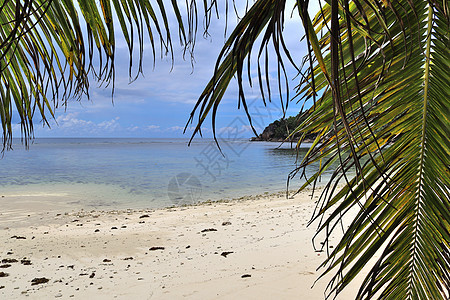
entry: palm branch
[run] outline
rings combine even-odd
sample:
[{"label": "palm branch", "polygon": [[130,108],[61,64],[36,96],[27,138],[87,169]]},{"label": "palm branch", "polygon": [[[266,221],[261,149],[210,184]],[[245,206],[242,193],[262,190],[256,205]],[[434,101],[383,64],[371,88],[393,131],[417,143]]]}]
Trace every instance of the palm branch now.
[{"label": "palm branch", "polygon": [[[320,170],[308,179],[301,189],[316,181],[336,160],[339,164],[321,195],[313,220],[319,220],[318,234],[324,231],[326,237],[322,244],[330,254],[323,264],[325,274],[335,272],[328,286],[329,295],[338,294],[377,256],[356,298],[405,299],[443,299],[449,297],[450,210],[449,167],[450,148],[449,57],[449,11],[447,1],[329,1],[312,22],[307,13],[307,1],[297,1],[297,7],[305,28],[310,53],[305,59],[306,73],[299,84],[296,97],[302,101],[313,99],[314,104],[309,111],[309,116],[292,134],[313,132],[319,135],[300,166],[290,174],[290,178],[303,175],[306,165],[320,162]],[[219,59],[215,74],[201,96],[191,116],[193,118],[198,108],[198,131],[208,112],[212,114],[213,125],[220,100],[232,77],[236,75],[240,89],[239,100],[247,111],[242,87],[244,58],[249,56],[255,40],[251,34],[265,30],[262,45],[267,46],[267,36],[278,42],[278,51],[283,44],[281,32],[275,29],[282,27],[284,1],[256,1],[227,42]],[[354,210],[358,211],[337,246],[331,249],[328,242],[346,214]],[[261,13],[266,17],[254,27],[250,21]],[[280,67],[283,58],[278,55]]]},{"label": "palm branch", "polygon": [[[324,58],[325,73],[316,62],[299,89],[299,95],[309,99],[318,90],[327,89],[311,110],[311,117],[297,130],[318,132],[318,144],[311,149],[302,166],[323,159],[322,168],[316,176],[325,170],[333,160],[339,160],[340,166],[334,173],[321,198],[316,217],[321,218],[319,229],[326,232],[325,248],[329,237],[346,212],[356,208],[357,214],[339,242],[323,265],[327,273],[338,269],[329,286],[331,291],[338,293],[355,277],[378,251],[382,251],[363,283],[357,297],[361,299],[377,296],[382,299],[443,299],[449,296],[450,203],[449,176],[450,133],[449,118],[449,17],[447,3],[438,1],[379,2],[373,1],[345,1],[327,6],[315,20],[314,28],[318,33],[327,26],[331,27],[317,43]],[[346,184],[339,192],[333,195],[332,191],[341,180]],[[353,167],[355,175],[348,174]]]},{"label": "palm branch", "polygon": [[[115,65],[116,28],[112,19],[116,18],[130,53],[129,74],[131,79],[136,78],[142,71],[145,38],[149,39],[154,59],[157,55],[156,51],[158,43],[162,55],[172,55],[172,37],[169,23],[168,10],[175,16],[180,41],[188,52],[193,50],[196,30],[196,23],[182,20],[180,9],[175,0],[168,5],[159,0],[156,5],[147,0],[136,0],[130,1],[108,0],[92,1],[82,0],[76,2],[71,0],[2,0],[0,4],[0,108],[3,148],[11,145],[13,116],[16,112],[19,118],[23,139],[26,143],[33,135],[33,125],[39,116],[45,126],[49,126],[48,117],[54,117],[55,107],[66,105],[68,99],[79,99],[83,95],[89,96],[89,84],[90,78],[105,86],[114,85]],[[197,11],[188,8],[186,14],[189,20],[195,20]],[[137,62],[136,72],[132,73],[133,62]],[[205,15],[210,16],[210,12],[205,9]]]}]

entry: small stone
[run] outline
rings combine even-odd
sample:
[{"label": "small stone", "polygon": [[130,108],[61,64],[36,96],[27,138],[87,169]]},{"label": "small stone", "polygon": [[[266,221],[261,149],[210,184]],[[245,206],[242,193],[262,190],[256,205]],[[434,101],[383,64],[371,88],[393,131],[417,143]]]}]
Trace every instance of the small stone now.
[{"label": "small stone", "polygon": [[151,251],[159,250],[163,250],[166,248],[164,247],[156,246],[158,247],[152,247],[148,249]]},{"label": "small stone", "polygon": [[41,278],[34,278],[31,282],[33,283],[30,285],[34,285],[46,283],[50,280],[44,277]]},{"label": "small stone", "polygon": [[4,272],[0,272],[0,277],[5,277],[9,276],[9,274]]},{"label": "small stone", "polygon": [[205,229],[201,231],[202,233],[205,232],[210,232],[217,231],[217,229],[213,228],[207,228],[209,229]]},{"label": "small stone", "polygon": [[252,276],[249,274],[245,274],[240,277],[242,278],[248,278]]},{"label": "small stone", "polygon": [[225,222],[224,223],[223,221],[222,226],[227,226],[233,224],[231,222],[227,221]]},{"label": "small stone", "polygon": [[104,263],[108,262],[112,262],[111,261],[110,259],[106,259],[106,257],[103,261]]},{"label": "small stone", "polygon": [[227,257],[227,255],[234,253],[233,251],[225,251],[221,253],[221,256]]},{"label": "small stone", "polygon": [[31,261],[26,259],[22,259],[21,262],[21,264],[26,265],[32,265]]}]

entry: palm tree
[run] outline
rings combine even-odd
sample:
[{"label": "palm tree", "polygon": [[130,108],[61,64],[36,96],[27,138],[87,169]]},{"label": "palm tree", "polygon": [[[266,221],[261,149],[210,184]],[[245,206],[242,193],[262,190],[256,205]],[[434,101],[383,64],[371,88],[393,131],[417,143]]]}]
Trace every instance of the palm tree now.
[{"label": "palm tree", "polygon": [[[191,113],[190,121],[197,120],[195,135],[208,115],[212,116],[213,127],[218,106],[233,77],[237,78],[239,89],[239,102],[247,113],[250,122],[243,85],[253,49],[257,54],[257,68],[262,101],[271,101],[267,59],[268,48],[271,44],[276,55],[279,86],[288,84],[285,61],[297,67],[301,75],[294,98],[298,101],[313,101],[307,118],[292,134],[317,133],[317,138],[298,168],[290,174],[290,179],[305,175],[302,171],[307,165],[320,161],[320,170],[306,181],[304,186],[315,183],[318,177],[336,161],[340,163],[321,195],[313,219],[320,221],[318,232],[326,232],[323,247],[330,253],[323,265],[325,273],[334,273],[328,288],[329,295],[339,294],[368,263],[371,268],[361,286],[357,298],[404,299],[445,299],[450,297],[450,143],[449,50],[450,14],[447,0],[421,0],[329,0],[312,20],[308,14],[308,1],[297,0],[295,8],[303,22],[309,52],[300,65],[295,63],[284,43],[283,30],[286,1],[256,0],[249,8],[227,39],[218,58],[214,74]],[[69,99],[88,92],[89,76],[105,84],[114,83],[114,10],[132,56],[135,35],[138,39],[138,66],[142,60],[144,31],[151,37],[153,56],[159,41],[161,53],[172,55],[172,38],[168,15],[170,5],[181,41],[187,51],[193,51],[198,19],[195,1],[187,3],[186,13],[182,13],[176,1],[167,2],[157,1],[156,7],[146,0],[123,1],[101,0],[98,7],[95,1],[78,1],[79,9],[70,0],[25,0],[20,3],[5,0],[0,8],[2,42],[0,50],[1,112],[4,146],[9,145],[12,134],[11,120],[14,106],[20,116],[23,135],[26,141],[32,135],[34,114],[36,107],[44,122],[52,115],[54,109]],[[355,211],[355,216],[335,248],[328,247],[329,238],[349,211]],[[203,1],[206,30],[217,7],[216,1]],[[287,95],[282,104],[287,105],[289,99]]]}]

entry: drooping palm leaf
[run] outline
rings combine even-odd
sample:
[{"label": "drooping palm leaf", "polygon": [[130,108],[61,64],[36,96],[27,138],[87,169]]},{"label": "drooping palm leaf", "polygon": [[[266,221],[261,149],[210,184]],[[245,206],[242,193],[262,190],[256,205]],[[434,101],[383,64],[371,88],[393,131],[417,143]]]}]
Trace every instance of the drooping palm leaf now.
[{"label": "drooping palm leaf", "polygon": [[[330,27],[319,42],[327,69],[335,72],[328,81],[317,62],[309,79],[314,78],[318,89],[331,86],[311,110],[311,117],[297,130],[318,132],[320,141],[305,158],[302,167],[319,160],[325,161],[313,180],[337,157],[341,166],[336,170],[322,195],[315,219],[321,218],[319,231],[326,231],[326,248],[329,237],[338,226],[343,215],[354,208],[358,211],[339,243],[332,251],[324,265],[326,273],[337,271],[329,286],[331,292],[339,293],[366,265],[380,251],[358,294],[358,298],[405,299],[442,299],[449,297],[450,195],[449,159],[450,155],[449,35],[449,13],[446,1],[349,1],[333,2],[324,8],[323,13],[316,19],[315,28],[317,32]],[[298,92],[306,98],[312,97],[314,90],[304,81]],[[344,181],[346,186],[333,196],[332,192],[339,181]],[[338,25],[332,23],[339,17]]]},{"label": "drooping palm leaf", "polygon": [[[275,52],[278,75],[278,83],[282,108],[287,107],[288,101],[283,102],[282,83],[283,78],[287,94],[286,98],[289,99],[288,81],[283,60],[283,54],[295,67],[295,65],[285,44],[282,33],[286,6],[286,0],[276,1],[259,0],[255,2],[236,26],[220,52],[215,69],[214,75],[199,98],[192,112],[188,123],[193,121],[194,117],[198,113],[198,121],[192,137],[199,132],[204,121],[211,112],[212,118],[212,128],[215,137],[215,123],[216,113],[223,96],[233,77],[236,76],[239,89],[238,109],[242,104],[253,130],[256,134],[247,105],[244,90],[244,76],[246,70],[250,87],[252,83],[250,72],[251,68],[251,57],[252,51],[256,46],[257,39],[262,36],[257,52],[258,70],[258,82],[261,93],[262,100],[266,105],[266,92],[270,100],[271,93],[269,80],[268,47],[271,42]],[[263,54],[265,59],[261,62]]]},{"label": "drooping palm leaf", "polygon": [[[189,28],[189,32],[195,32],[190,23],[185,27],[177,1],[172,1],[169,5],[159,0],[156,5],[148,0],[134,0],[130,1],[112,0],[91,1],[87,0],[74,1],[70,0],[5,0],[0,2],[0,99],[3,149],[11,143],[13,114],[17,113],[25,143],[32,135],[36,109],[44,124],[48,125],[47,118],[52,117],[55,107],[65,104],[67,99],[80,97],[83,93],[88,95],[89,77],[105,85],[114,84],[115,29],[113,20],[115,16],[128,46],[130,55],[129,73],[131,78],[142,72],[142,66],[145,37],[150,40],[153,57],[156,56],[156,42],[160,43],[161,56],[172,53],[172,38],[170,25],[168,21],[168,9],[176,16],[176,26],[179,30],[180,40],[188,50],[192,51],[195,36],[187,36],[185,28]],[[186,14],[191,18],[197,18],[188,5]],[[132,74],[133,61],[137,61],[137,74]]]},{"label": "drooping palm leaf", "polygon": [[[328,240],[347,212],[357,209],[356,215],[340,242],[331,252],[324,265],[325,273],[336,272],[329,286],[329,294],[341,292],[369,262],[374,263],[358,294],[358,298],[407,299],[442,299],[449,297],[450,207],[450,189],[449,160],[450,154],[449,49],[449,10],[446,1],[329,1],[312,24],[307,13],[307,1],[297,1],[298,10],[306,30],[310,55],[304,59],[311,62],[310,72],[300,84],[297,97],[307,100],[323,93],[310,110],[309,117],[293,134],[300,132],[316,132],[319,136],[299,168],[292,173],[292,177],[299,174],[306,165],[321,161],[321,168],[302,188],[315,181],[335,161],[340,162],[321,196],[314,220],[320,220],[319,232],[324,230],[327,237],[323,247],[328,247]],[[191,116],[199,109],[198,129],[210,111],[214,122],[216,112],[224,91],[228,86],[232,76],[236,75],[240,89],[240,101],[245,105],[242,84],[242,66],[256,38],[244,33],[266,31],[266,35],[280,34],[259,21],[257,26],[243,20],[238,25],[228,41],[218,62],[215,74],[200,98]],[[257,11],[270,7],[264,15],[271,19],[283,20],[275,7],[281,3],[274,1],[255,1]],[[250,9],[248,16],[258,18],[257,12]],[[343,182],[345,187],[338,189],[338,184]]]}]

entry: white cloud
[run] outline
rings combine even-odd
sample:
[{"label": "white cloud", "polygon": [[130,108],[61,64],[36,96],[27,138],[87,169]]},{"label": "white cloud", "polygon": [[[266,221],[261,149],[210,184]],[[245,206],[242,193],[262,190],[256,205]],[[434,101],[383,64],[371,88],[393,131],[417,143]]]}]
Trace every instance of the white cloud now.
[{"label": "white cloud", "polygon": [[[253,133],[252,127],[249,125],[241,125],[240,127],[236,126],[231,126],[221,127],[218,131],[219,135],[239,135],[247,133]],[[258,131],[262,129],[256,127],[256,128],[254,129]]]},{"label": "white cloud", "polygon": [[145,129],[148,130],[159,130],[160,128],[160,126],[156,125],[148,125],[150,126],[146,126]]},{"label": "white cloud", "polygon": [[56,117],[55,121],[50,123],[51,129],[47,127],[39,128],[36,129],[36,136],[38,137],[43,135],[46,136],[50,135],[53,136],[100,136],[116,132],[122,129],[122,127],[119,122],[119,116],[109,120],[105,120],[97,123],[93,121],[80,118],[78,112],[74,112],[72,113],[64,113]]},{"label": "white cloud", "polygon": [[174,126],[170,127],[166,130],[171,131],[183,131],[184,129],[184,127],[178,126]]},{"label": "white cloud", "polygon": [[57,126],[62,129],[67,129],[76,128],[80,129],[87,128],[92,128],[95,124],[91,121],[87,121],[82,119],[78,119],[77,117],[78,113],[70,113],[66,114],[63,114],[57,117],[56,120]]}]

